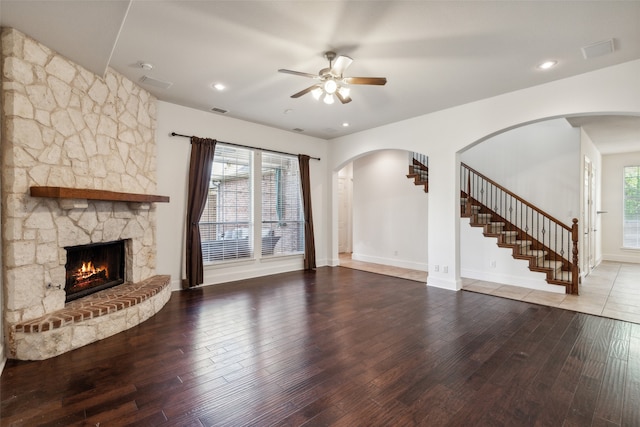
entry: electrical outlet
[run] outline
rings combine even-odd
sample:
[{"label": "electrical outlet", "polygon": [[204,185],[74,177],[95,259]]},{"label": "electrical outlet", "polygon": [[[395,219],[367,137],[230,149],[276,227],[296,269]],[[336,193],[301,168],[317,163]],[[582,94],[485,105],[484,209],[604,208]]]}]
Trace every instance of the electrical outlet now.
[{"label": "electrical outlet", "polygon": [[444,273],[448,273],[448,266],[443,266],[443,271]]},{"label": "electrical outlet", "polygon": [[435,265],[434,267],[434,271],[437,272],[439,272],[439,265]]},{"label": "electrical outlet", "polygon": [[396,251],[398,250],[394,251],[394,256],[397,256],[398,255],[398,251]]},{"label": "electrical outlet", "polygon": [[493,260],[491,261],[490,262],[490,267],[492,268],[496,268],[496,262],[497,261]]}]

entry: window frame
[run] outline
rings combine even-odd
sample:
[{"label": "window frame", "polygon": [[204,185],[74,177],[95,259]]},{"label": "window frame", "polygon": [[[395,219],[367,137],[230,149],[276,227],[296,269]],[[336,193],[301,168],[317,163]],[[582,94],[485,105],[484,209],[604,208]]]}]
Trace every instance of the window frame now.
[{"label": "window frame", "polygon": [[[201,237],[202,256],[204,265],[216,265],[224,263],[251,260],[255,258],[255,248],[253,238],[254,223],[253,204],[253,182],[255,158],[253,150],[217,143],[215,152],[209,186],[208,199],[199,222],[201,234],[209,237]],[[237,186],[233,191],[221,191],[223,183]],[[215,199],[215,219],[211,221],[210,203]],[[203,233],[203,226],[213,226],[213,232]],[[227,197],[235,198],[236,203],[230,205],[227,201]],[[239,204],[238,200],[244,197],[248,203],[244,205]],[[246,189],[238,188],[240,182],[246,182]],[[233,219],[227,220],[227,214],[232,214]],[[240,205],[245,209],[237,209]]]},{"label": "window frame", "polygon": [[[623,166],[622,201],[622,249],[640,250],[640,165]],[[635,188],[631,189],[636,193],[632,196],[628,196],[628,178],[635,179]],[[635,221],[635,231],[629,232],[627,222]],[[635,169],[633,176],[627,177],[627,169]],[[628,211],[631,216],[635,216],[635,219],[631,219],[626,216]],[[635,206],[628,206],[631,200]],[[631,244],[628,243],[630,239],[636,241]],[[628,238],[629,234],[632,237]]]},{"label": "window frame", "polygon": [[[260,210],[261,214],[260,231],[262,238],[261,257],[279,257],[304,255],[304,209],[302,197],[302,188],[298,160],[297,156],[263,151],[261,159],[260,172],[261,203]],[[265,170],[273,170],[275,191],[265,192],[265,177],[272,175]]]},{"label": "window frame", "polygon": [[[206,267],[212,267],[245,261],[254,261],[258,259],[274,259],[295,256],[304,257],[304,209],[302,197],[302,186],[297,156],[244,147],[240,148],[219,142],[216,146],[209,188],[208,199],[199,222],[200,226],[203,263]],[[249,165],[244,176],[248,187],[248,205],[243,206],[249,216],[239,221],[237,214],[234,221],[221,220],[224,216],[224,205],[221,201],[225,194],[220,191],[220,170],[225,167],[230,152],[235,150],[246,153]],[[269,171],[271,190],[266,195],[264,191],[265,171]],[[296,201],[291,208],[287,202],[291,196],[295,192]],[[275,176],[280,169],[279,184],[275,184]],[[274,190],[273,185],[279,185]],[[228,256],[229,250],[233,253]]]}]

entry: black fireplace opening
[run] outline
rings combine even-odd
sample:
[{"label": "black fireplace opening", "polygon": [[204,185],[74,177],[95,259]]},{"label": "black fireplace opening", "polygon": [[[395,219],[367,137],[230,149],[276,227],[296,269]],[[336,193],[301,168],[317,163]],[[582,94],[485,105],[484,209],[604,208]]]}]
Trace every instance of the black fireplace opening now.
[{"label": "black fireplace opening", "polygon": [[65,291],[66,295],[66,302],[124,283],[125,259],[125,240],[69,247],[65,247],[67,254]]}]

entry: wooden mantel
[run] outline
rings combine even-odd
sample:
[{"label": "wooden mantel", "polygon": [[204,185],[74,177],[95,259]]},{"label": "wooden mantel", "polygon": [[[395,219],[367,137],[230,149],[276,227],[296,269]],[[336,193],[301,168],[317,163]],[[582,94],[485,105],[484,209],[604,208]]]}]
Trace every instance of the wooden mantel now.
[{"label": "wooden mantel", "polygon": [[31,197],[43,197],[63,199],[81,199],[107,201],[122,202],[150,203],[155,202],[168,203],[171,199],[167,196],[153,195],[130,193],[118,192],[103,190],[45,186],[33,186],[29,188]]}]

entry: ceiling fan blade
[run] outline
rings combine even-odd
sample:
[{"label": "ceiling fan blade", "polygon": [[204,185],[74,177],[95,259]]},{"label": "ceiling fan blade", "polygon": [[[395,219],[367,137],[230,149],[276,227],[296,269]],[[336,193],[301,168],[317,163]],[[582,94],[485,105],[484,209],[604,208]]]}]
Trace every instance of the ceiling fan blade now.
[{"label": "ceiling fan blade", "polygon": [[352,58],[345,56],[341,55],[336,58],[334,63],[331,69],[332,74],[335,76],[342,76],[344,72],[349,66],[353,62]]},{"label": "ceiling fan blade", "polygon": [[383,77],[347,77],[342,80],[348,84],[353,84],[374,85],[386,85],[387,79]]},{"label": "ceiling fan blade", "polygon": [[345,104],[350,102],[353,100],[348,96],[344,97],[338,92],[335,93],[335,94],[342,104]]},{"label": "ceiling fan blade", "polygon": [[285,69],[279,69],[278,72],[284,73],[301,76],[303,77],[314,78],[316,79],[320,77],[319,76],[315,74],[301,72]]},{"label": "ceiling fan blade", "polygon": [[314,89],[320,86],[317,85],[313,85],[305,89],[292,95],[291,98],[297,98],[302,96],[310,92]]}]

